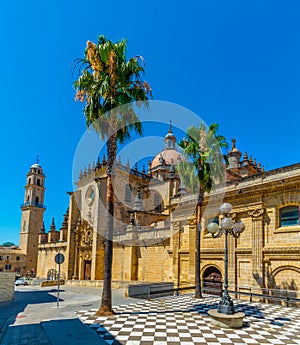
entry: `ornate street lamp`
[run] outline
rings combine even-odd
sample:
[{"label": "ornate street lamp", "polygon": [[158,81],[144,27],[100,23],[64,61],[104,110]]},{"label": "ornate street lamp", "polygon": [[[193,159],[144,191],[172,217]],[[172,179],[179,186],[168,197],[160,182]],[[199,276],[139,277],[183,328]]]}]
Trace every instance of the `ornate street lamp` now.
[{"label": "ornate street lamp", "polygon": [[233,237],[238,238],[245,229],[245,224],[240,221],[233,221],[233,219],[229,217],[229,215],[232,209],[232,205],[228,203],[223,203],[220,207],[219,213],[224,216],[222,217],[220,229],[217,223],[212,222],[208,225],[207,229],[214,239],[222,236],[222,234],[225,234],[225,239],[224,262],[224,288],[221,300],[218,306],[218,312],[224,314],[231,315],[235,314],[233,302],[228,293],[228,234],[232,235]]}]

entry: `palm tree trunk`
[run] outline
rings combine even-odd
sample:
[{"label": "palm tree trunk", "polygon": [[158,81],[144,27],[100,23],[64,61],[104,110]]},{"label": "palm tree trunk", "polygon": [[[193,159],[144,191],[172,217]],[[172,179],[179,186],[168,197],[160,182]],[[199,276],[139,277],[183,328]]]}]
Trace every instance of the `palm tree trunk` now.
[{"label": "palm tree trunk", "polygon": [[106,315],[112,315],[115,313],[112,309],[112,273],[113,251],[113,237],[114,217],[113,219],[114,211],[114,193],[112,181],[113,170],[116,156],[116,135],[112,134],[109,138],[107,142],[107,151],[108,155],[107,170],[107,199],[106,197],[107,205],[107,224],[105,234],[106,240],[105,244],[104,263],[104,277],[102,295],[101,304],[100,309],[96,312],[95,316]]},{"label": "palm tree trunk", "polygon": [[202,207],[203,193],[201,189],[200,189],[198,197],[196,216],[196,255],[195,276],[195,298],[202,298],[201,279],[201,275],[200,271],[201,267],[200,263],[201,263],[200,253],[201,247],[201,227]]}]

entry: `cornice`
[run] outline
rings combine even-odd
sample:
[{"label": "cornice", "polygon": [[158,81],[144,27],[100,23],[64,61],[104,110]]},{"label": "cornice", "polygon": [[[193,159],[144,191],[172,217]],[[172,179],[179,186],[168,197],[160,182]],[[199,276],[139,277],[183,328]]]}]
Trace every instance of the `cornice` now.
[{"label": "cornice", "polygon": [[300,254],[300,246],[298,247],[267,247],[263,248],[263,252],[266,254],[285,254],[283,255],[290,254]]},{"label": "cornice", "polygon": [[224,248],[219,248],[221,249],[215,248],[211,248],[207,249],[205,248],[201,248],[201,253],[204,254],[219,254],[224,256]]},{"label": "cornice", "polygon": [[236,248],[235,251],[236,254],[252,254],[252,248]]}]

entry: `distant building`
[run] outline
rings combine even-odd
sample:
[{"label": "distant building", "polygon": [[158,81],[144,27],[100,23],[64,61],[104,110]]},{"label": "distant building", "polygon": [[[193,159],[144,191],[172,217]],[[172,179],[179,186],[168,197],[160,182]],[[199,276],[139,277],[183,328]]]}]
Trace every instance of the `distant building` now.
[{"label": "distant building", "polygon": [[[204,201],[205,214],[202,220],[201,241],[201,279],[206,282],[224,280],[224,238],[213,239],[207,231],[207,226],[210,221],[221,220],[217,211],[221,201],[233,204],[232,217],[245,223],[246,229],[239,239],[229,238],[229,282],[231,287],[284,288],[295,290],[300,289],[300,227],[299,223],[300,191],[300,163],[268,171],[245,153],[244,156],[236,147],[235,140],[232,140],[232,146],[228,154],[229,163],[226,169],[227,180],[225,196],[222,189],[216,189],[210,197],[207,195]],[[132,169],[128,161],[124,166],[119,159],[116,165],[115,198],[115,212],[113,274],[113,281],[163,282],[172,282],[176,285],[194,284],[195,274],[195,201],[197,196],[190,193],[183,188],[175,167],[183,158],[176,148],[176,140],[171,127],[165,137],[163,150],[150,162],[147,169],[138,170],[136,166]],[[22,221],[20,246],[27,254],[26,269],[37,266],[37,276],[54,279],[57,273],[57,266],[54,259],[57,252],[64,253],[65,260],[61,267],[63,276],[67,279],[80,280],[103,280],[104,237],[107,215],[105,204],[106,196],[106,162],[105,157],[82,171],[77,182],[77,190],[69,193],[70,201],[62,226],[57,230],[53,220],[49,233],[44,229],[43,221],[44,176],[41,167],[31,167],[27,179]]]},{"label": "distant building", "polygon": [[15,246],[8,247],[0,246],[0,272],[3,272],[16,273],[16,275],[21,275],[21,273],[25,272],[26,259],[26,255],[25,252],[18,247],[14,245]]}]

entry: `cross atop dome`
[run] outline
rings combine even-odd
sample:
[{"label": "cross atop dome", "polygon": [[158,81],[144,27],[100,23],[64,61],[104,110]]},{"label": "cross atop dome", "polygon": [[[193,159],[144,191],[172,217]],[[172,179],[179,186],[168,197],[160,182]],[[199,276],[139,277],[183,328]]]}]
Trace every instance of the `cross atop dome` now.
[{"label": "cross atop dome", "polygon": [[172,120],[170,120],[170,124],[168,133],[173,133],[172,124]]},{"label": "cross atop dome", "polygon": [[232,138],[231,143],[232,141],[232,151],[235,147],[236,149],[236,139]]}]

